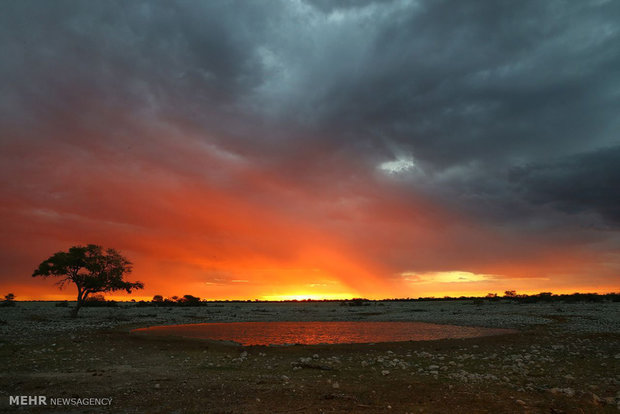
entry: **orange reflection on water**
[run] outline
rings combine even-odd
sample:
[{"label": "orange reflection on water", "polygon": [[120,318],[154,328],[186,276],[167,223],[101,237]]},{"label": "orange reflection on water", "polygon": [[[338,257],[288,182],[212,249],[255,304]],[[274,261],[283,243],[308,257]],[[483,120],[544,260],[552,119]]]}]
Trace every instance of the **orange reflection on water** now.
[{"label": "orange reflection on water", "polygon": [[240,322],[238,323],[208,323],[150,327],[137,329],[132,332],[145,333],[159,335],[171,335],[184,337],[235,342],[246,346],[253,345],[313,344],[362,343],[433,340],[451,338],[463,338],[510,333],[514,330],[434,324],[418,322]]}]

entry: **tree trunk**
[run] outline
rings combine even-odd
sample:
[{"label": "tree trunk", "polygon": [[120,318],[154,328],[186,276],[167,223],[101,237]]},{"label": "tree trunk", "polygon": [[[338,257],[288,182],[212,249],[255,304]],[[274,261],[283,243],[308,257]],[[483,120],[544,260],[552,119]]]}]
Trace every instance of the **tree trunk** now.
[{"label": "tree trunk", "polygon": [[76,318],[80,309],[88,294],[89,293],[82,291],[79,287],[78,289],[78,294],[76,306],[72,311],[71,314],[72,317]]},{"label": "tree trunk", "polygon": [[78,314],[78,312],[82,304],[80,299],[78,301],[75,308],[72,310],[71,315],[74,318],[76,318]]}]

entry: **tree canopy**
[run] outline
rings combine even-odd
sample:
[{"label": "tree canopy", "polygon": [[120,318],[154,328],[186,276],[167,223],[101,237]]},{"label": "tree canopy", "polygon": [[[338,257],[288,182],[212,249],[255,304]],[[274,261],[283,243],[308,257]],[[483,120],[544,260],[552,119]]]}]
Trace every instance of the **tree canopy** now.
[{"label": "tree canopy", "polygon": [[141,289],[145,286],[140,282],[125,282],[124,277],[132,271],[132,263],[113,248],[104,250],[101,246],[90,244],[86,246],[73,246],[66,252],[58,252],[41,263],[33,273],[33,277],[47,277],[52,276],[61,278],[57,283],[61,288],[67,283],[74,283],[78,289],[77,304],[72,314],[77,315],[80,308],[89,295],[94,293],[124,290],[129,294],[135,289]]}]

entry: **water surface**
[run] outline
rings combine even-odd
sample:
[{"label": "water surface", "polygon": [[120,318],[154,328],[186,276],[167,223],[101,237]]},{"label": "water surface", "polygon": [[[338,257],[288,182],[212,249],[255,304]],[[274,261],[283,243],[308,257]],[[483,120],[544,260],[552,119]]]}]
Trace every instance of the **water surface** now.
[{"label": "water surface", "polygon": [[184,337],[236,342],[243,345],[325,344],[350,343],[366,343],[433,340],[451,338],[465,338],[515,332],[507,329],[499,329],[436,324],[417,322],[329,322],[246,322],[224,323],[207,323],[149,327],[137,329],[132,332],[160,335],[171,335]]}]

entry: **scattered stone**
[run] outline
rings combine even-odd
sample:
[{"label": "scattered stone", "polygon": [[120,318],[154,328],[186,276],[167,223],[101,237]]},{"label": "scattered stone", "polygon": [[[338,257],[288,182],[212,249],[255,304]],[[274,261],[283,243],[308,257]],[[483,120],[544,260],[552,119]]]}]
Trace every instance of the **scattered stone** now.
[{"label": "scattered stone", "polygon": [[593,403],[601,405],[604,403],[604,400],[597,395],[593,393],[592,394],[592,399]]},{"label": "scattered stone", "polygon": [[556,395],[561,394],[563,394],[569,397],[573,397],[575,395],[575,391],[571,388],[558,388],[554,387],[554,388],[549,389],[549,392]]}]

